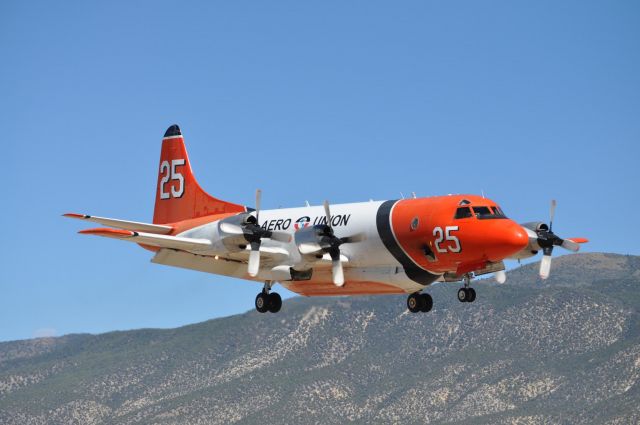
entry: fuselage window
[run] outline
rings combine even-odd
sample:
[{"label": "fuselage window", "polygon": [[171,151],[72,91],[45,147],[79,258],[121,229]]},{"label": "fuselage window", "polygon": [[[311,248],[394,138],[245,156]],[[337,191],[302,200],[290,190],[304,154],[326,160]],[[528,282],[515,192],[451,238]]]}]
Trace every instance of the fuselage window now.
[{"label": "fuselage window", "polygon": [[472,217],[471,209],[468,207],[460,207],[456,209],[455,217],[453,218],[458,219],[467,218]]}]

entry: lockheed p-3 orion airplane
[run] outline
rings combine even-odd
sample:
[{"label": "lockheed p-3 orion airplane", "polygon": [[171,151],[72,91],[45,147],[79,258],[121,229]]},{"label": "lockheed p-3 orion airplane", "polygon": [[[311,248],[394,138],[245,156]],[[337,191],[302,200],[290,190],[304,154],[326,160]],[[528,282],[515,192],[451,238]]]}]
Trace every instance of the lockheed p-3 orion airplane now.
[{"label": "lockheed p-3 orion airplane", "polygon": [[107,237],[136,243],[155,253],[151,262],[261,282],[264,286],[254,301],[258,312],[278,312],[282,305],[281,297],[271,289],[276,282],[296,293],[307,296],[334,296],[380,294],[408,294],[407,307],[412,312],[429,312],[433,305],[432,297],[423,291],[434,282],[463,282],[456,295],[461,302],[474,302],[477,293],[470,285],[473,277],[490,273],[502,284],[506,279],[504,259],[525,259],[543,251],[539,275],[545,280],[550,274],[552,249],[557,245],[574,252],[588,239],[580,238],[562,239],[552,232],[552,224],[556,203],[552,200],[550,223],[536,222],[520,224],[508,219],[496,203],[482,196],[470,195],[455,195],[331,205],[325,200],[324,205],[260,211],[261,191],[257,190],[255,209],[214,198],[202,189],[193,175],[180,127],[173,125],[165,132],[162,144],[157,183],[153,224],[71,213],[64,216],[98,223],[110,227],[83,230],[78,233]]}]

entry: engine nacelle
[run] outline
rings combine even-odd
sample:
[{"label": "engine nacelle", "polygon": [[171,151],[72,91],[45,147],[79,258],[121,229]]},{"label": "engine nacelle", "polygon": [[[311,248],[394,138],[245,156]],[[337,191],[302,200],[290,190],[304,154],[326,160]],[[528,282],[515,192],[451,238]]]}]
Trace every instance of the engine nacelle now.
[{"label": "engine nacelle", "polygon": [[[298,248],[303,244],[316,244],[322,247],[326,244],[326,239],[330,230],[328,230],[326,225],[314,225],[306,227],[295,232],[294,237],[295,243]],[[317,253],[321,255],[320,251]]]},{"label": "engine nacelle", "polygon": [[541,248],[538,243],[538,236],[537,231],[541,230],[548,231],[548,225],[543,222],[529,222],[520,224],[527,234],[529,238],[527,246],[517,253],[510,256],[509,259],[525,259],[536,255]]},{"label": "engine nacelle", "polygon": [[520,224],[523,228],[531,230],[535,232],[537,232],[541,230],[546,231],[550,230],[547,224],[543,222],[527,222],[527,223]]},{"label": "engine nacelle", "polygon": [[246,212],[245,213],[241,213],[231,216],[225,218],[219,221],[219,223],[229,223],[235,225],[241,226],[250,223],[256,223],[256,216],[250,213]]},{"label": "engine nacelle", "polygon": [[227,250],[231,252],[235,252],[242,251],[244,248],[249,242],[243,233],[235,234],[237,233],[229,233],[224,231],[221,226],[225,223],[233,225],[239,228],[249,223],[255,223],[256,220],[254,216],[249,213],[242,213],[219,220],[217,227],[215,225],[217,238],[215,240]]}]

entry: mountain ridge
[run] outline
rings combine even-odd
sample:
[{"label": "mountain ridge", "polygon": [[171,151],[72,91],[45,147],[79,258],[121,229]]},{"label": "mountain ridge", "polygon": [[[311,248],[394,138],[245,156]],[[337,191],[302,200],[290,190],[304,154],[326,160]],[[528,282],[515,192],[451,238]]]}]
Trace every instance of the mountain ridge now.
[{"label": "mountain ridge", "polygon": [[502,286],[488,279],[475,282],[479,300],[469,305],[454,299],[458,284],[438,284],[426,289],[434,297],[434,310],[425,314],[407,314],[404,295],[348,298],[297,298],[286,300],[279,314],[261,315],[253,311],[176,328],[116,331],[98,335],[82,334],[0,343],[0,423],[234,423],[343,423],[348,421],[375,423],[637,423],[640,419],[640,354],[639,311],[640,257],[597,253],[555,257],[550,279],[543,282],[537,277],[537,264],[528,264],[508,272],[508,282]]}]

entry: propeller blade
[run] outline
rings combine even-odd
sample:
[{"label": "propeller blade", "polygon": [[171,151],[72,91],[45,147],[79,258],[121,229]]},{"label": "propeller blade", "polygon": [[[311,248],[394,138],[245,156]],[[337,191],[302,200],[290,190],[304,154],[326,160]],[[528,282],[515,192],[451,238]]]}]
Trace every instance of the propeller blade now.
[{"label": "propeller blade", "polygon": [[229,234],[240,235],[244,234],[244,232],[241,226],[234,224],[232,224],[227,222],[224,222],[220,223],[220,229],[224,232]]},{"label": "propeller blade", "polygon": [[494,273],[496,274],[494,275],[496,280],[499,284],[504,284],[506,281],[506,274],[504,270]]},{"label": "propeller blade", "polygon": [[562,247],[566,249],[574,252],[578,252],[580,248],[579,244],[569,239],[564,239],[561,244]]},{"label": "propeller blade", "polygon": [[283,232],[271,232],[268,238],[274,240],[287,243],[291,241],[291,236],[289,233]]},{"label": "propeller blade", "polygon": [[316,252],[322,251],[322,247],[317,243],[303,243],[298,246],[300,253],[304,255],[309,254],[318,253]]},{"label": "propeller blade", "polygon": [[548,255],[543,255],[540,265],[540,276],[543,280],[548,278],[550,274],[551,262],[551,256],[550,254]]},{"label": "propeller blade", "polygon": [[579,244],[588,243],[589,241],[588,239],[584,238],[577,238],[573,237],[575,238],[568,238],[568,240],[572,240],[571,241]]},{"label": "propeller blade", "polygon": [[551,200],[550,212],[550,216],[549,231],[553,230],[552,229],[552,226],[555,214],[555,210],[557,205],[557,201],[554,199]]},{"label": "propeller blade", "polygon": [[324,208],[327,222],[326,224],[330,227],[332,227],[331,222],[331,218],[329,202],[330,201],[326,200],[324,202]]},{"label": "propeller blade", "polygon": [[347,237],[340,238],[341,243],[354,243],[361,242],[365,240],[366,240],[366,233],[360,233]]},{"label": "propeller blade", "polygon": [[251,251],[249,256],[248,267],[248,272],[250,276],[255,277],[258,273],[260,265],[260,242],[251,243]]},{"label": "propeller blade", "polygon": [[336,286],[340,287],[344,285],[344,273],[342,263],[340,260],[340,254],[339,250],[335,250],[337,251],[331,255],[332,261],[332,270],[333,282]]},{"label": "propeller blade", "polygon": [[256,192],[256,200],[255,204],[256,212],[255,210],[256,216],[256,222],[259,223],[259,216],[261,201],[261,197],[262,191],[259,189],[257,189]]}]

